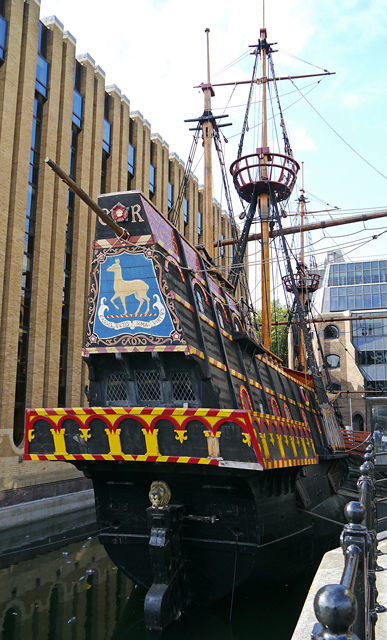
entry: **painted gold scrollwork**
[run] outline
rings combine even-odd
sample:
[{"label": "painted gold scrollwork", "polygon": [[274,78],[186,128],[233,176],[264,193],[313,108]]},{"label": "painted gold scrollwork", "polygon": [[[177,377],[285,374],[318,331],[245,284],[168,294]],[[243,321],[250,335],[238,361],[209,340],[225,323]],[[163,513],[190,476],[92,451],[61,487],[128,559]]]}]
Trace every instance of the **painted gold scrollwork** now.
[{"label": "painted gold scrollwork", "polygon": [[175,429],[175,439],[179,441],[182,445],[184,440],[185,442],[188,438],[187,430]]},{"label": "painted gold scrollwork", "polygon": [[251,447],[251,439],[250,434],[242,432],[243,438],[243,443],[248,445],[248,447]]},{"label": "painted gold scrollwork", "polygon": [[90,428],[80,428],[81,435],[80,436],[86,443],[87,441],[87,440],[91,438]]}]

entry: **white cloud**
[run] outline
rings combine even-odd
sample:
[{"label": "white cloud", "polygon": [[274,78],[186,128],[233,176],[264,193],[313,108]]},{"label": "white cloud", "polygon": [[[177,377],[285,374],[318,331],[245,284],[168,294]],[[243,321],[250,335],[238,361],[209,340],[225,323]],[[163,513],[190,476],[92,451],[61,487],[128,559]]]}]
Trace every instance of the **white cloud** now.
[{"label": "white cloud", "polygon": [[359,106],[367,102],[367,97],[363,94],[357,94],[343,94],[340,98],[340,102],[344,108],[351,110],[355,110]]},{"label": "white cloud", "polygon": [[306,129],[301,126],[292,129],[291,136],[291,142],[293,151],[313,151],[317,150],[317,146],[312,137],[308,135]]}]

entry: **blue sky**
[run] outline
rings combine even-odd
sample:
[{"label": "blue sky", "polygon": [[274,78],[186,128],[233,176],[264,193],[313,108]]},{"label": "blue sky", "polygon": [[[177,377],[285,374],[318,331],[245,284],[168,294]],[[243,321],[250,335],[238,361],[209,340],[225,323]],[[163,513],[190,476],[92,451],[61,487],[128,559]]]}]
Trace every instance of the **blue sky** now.
[{"label": "blue sky", "polygon": [[[309,210],[321,209],[324,202],[346,210],[387,207],[387,123],[386,119],[387,7],[385,0],[286,0],[269,0],[266,4],[266,24],[269,42],[278,42],[275,62],[277,75],[314,73],[319,70],[283,52],[337,74],[324,78],[316,87],[313,79],[298,80],[295,87],[288,81],[279,83],[285,117],[295,157],[305,168],[305,187],[310,196]],[[140,111],[151,124],[153,132],[160,134],[184,162],[187,158],[192,138],[184,119],[198,117],[203,110],[202,93],[193,87],[206,79],[206,51],[205,28],[210,27],[211,73],[213,82],[250,78],[252,59],[250,55],[218,76],[218,71],[241,56],[257,41],[262,20],[262,3],[250,0],[239,2],[224,0],[221,4],[200,0],[190,4],[176,0],[144,0],[130,3],[112,0],[109,4],[96,0],[92,5],[74,0],[41,0],[41,17],[56,15],[77,40],[77,53],[88,52],[106,72],[106,84],[117,84],[131,101],[131,109]],[[243,111],[234,107],[245,102],[247,89],[236,89],[232,95],[229,88],[216,90],[213,106],[217,113],[228,113],[233,126],[224,131],[231,141],[225,146],[226,164],[235,160]],[[365,231],[349,238],[348,258],[385,255],[387,234],[358,248],[372,233]],[[318,262],[322,260],[324,250],[334,245],[332,240],[318,243]],[[376,169],[369,166],[335,134],[322,118],[352,147]],[[215,177],[215,197],[225,206],[225,201]],[[346,240],[342,226],[335,241],[342,246]],[[194,172],[202,183],[202,170],[199,163]],[[377,229],[387,226],[387,219],[372,225]],[[301,97],[300,89],[322,117]],[[363,229],[359,224],[352,232]]]}]

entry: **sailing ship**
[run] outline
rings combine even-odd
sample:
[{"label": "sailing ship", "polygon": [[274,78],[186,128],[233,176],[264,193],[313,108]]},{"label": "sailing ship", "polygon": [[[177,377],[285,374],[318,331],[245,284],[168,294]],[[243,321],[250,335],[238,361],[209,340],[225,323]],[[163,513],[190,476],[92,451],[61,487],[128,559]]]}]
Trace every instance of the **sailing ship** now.
[{"label": "sailing ship", "polygon": [[[270,45],[263,27],[256,47],[253,82],[262,84],[263,123],[262,144],[253,154],[243,155],[241,144],[231,170],[235,188],[246,205],[243,230],[239,230],[230,212],[235,247],[233,261],[228,276],[215,265],[212,219],[211,143],[219,144],[219,119],[212,114],[211,99],[214,92],[208,65],[208,81],[203,85],[204,113],[197,121],[195,136],[203,140],[205,159],[204,247],[194,247],[141,191],[104,194],[94,203],[54,162],[46,160],[62,179],[97,213],[86,332],[83,354],[89,372],[88,407],[27,409],[24,460],[68,460],[93,481],[101,542],[116,565],[128,576],[148,589],[145,605],[146,626],[160,630],[179,615],[190,598],[207,603],[223,596],[248,579],[267,583],[291,579],[310,568],[325,550],[337,544],[346,496],[342,487],[349,471],[338,418],[328,400],[321,373],[318,369],[304,315],[305,299],[317,284],[300,262],[294,274],[281,223],[281,204],[290,198],[299,170],[282,123],[285,151],[277,154],[267,146],[266,83],[276,83]],[[286,285],[293,294],[306,355],[296,369],[287,369],[271,350],[269,244],[270,232],[282,237],[287,269]],[[245,269],[245,254],[251,226],[257,215],[261,224],[262,256],[262,334],[258,333],[256,314],[250,300]],[[262,67],[261,79],[256,78],[259,59]]]}]

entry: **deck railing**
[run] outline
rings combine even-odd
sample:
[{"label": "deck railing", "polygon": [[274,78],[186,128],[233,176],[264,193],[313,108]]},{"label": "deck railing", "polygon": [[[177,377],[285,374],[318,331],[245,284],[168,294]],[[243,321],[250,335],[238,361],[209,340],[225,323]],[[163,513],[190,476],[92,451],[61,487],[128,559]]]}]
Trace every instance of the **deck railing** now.
[{"label": "deck railing", "polygon": [[367,447],[370,442],[372,436],[371,432],[363,431],[358,431],[341,429],[346,451],[355,455],[363,456],[366,452]]},{"label": "deck railing", "polygon": [[315,624],[312,634],[312,640],[374,640],[377,615],[386,609],[377,603],[376,572],[382,569],[377,565],[377,524],[375,502],[375,455],[372,442],[370,440],[360,469],[361,475],[357,484],[359,491],[359,502],[348,502],[345,508],[345,512],[348,522],[344,527],[341,537],[341,545],[344,556],[344,567],[340,584],[325,585],[317,592],[314,602],[314,611],[319,622]]}]

